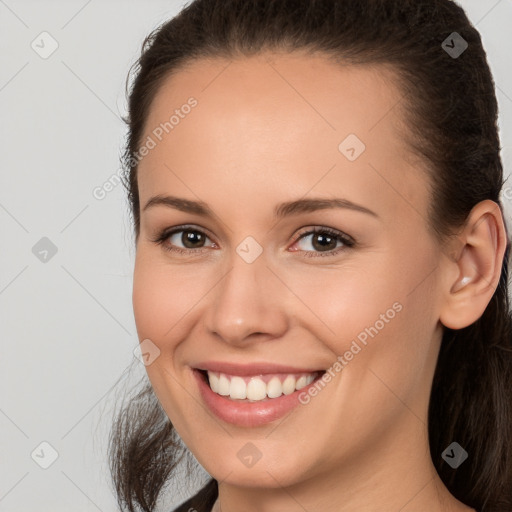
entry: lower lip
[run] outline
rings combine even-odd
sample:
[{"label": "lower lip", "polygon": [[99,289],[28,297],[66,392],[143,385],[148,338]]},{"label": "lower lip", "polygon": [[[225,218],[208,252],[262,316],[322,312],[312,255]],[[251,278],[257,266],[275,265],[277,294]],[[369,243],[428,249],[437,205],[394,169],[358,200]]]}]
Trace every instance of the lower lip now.
[{"label": "lower lip", "polygon": [[318,376],[312,383],[288,395],[282,395],[277,398],[268,399],[260,401],[250,402],[239,400],[233,400],[228,397],[222,396],[212,391],[203,374],[198,369],[192,369],[198,384],[201,395],[208,408],[219,418],[228,423],[244,427],[257,427],[271,422],[284,416],[301,403],[298,398],[300,394],[308,391],[309,387],[313,386],[322,375]]}]

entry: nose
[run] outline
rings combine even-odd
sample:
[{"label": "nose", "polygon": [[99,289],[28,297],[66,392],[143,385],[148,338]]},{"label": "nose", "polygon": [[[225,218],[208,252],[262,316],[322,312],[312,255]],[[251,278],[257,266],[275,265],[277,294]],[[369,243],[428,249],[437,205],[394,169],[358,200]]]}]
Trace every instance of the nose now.
[{"label": "nose", "polygon": [[269,268],[263,254],[250,264],[245,261],[235,253],[230,261],[232,265],[211,292],[211,302],[205,315],[204,324],[211,334],[215,335],[227,343],[235,345],[246,345],[252,341],[282,337],[288,327],[289,319],[287,312],[287,306],[290,302],[293,295],[276,275],[277,271]]}]

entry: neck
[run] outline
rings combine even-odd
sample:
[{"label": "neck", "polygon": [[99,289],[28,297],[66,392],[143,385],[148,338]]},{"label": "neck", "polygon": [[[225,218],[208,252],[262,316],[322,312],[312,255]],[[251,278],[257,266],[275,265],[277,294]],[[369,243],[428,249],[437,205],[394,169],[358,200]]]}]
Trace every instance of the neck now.
[{"label": "neck", "polygon": [[[211,512],[236,512],[240,510],[247,512],[302,512],[306,510],[321,510],[325,512],[380,512],[384,510],[399,510],[403,512],[426,510],[430,512],[470,512],[474,510],[456,499],[447,489],[437,473],[430,457],[426,426],[414,414],[406,413],[405,426],[401,434],[383,435],[366,446],[364,454],[358,453],[343,460],[324,461],[321,472],[290,485],[280,485],[279,475],[272,475],[277,485],[273,488],[241,487],[227,480],[219,483],[219,496]],[[273,474],[269,467],[266,472]]]}]

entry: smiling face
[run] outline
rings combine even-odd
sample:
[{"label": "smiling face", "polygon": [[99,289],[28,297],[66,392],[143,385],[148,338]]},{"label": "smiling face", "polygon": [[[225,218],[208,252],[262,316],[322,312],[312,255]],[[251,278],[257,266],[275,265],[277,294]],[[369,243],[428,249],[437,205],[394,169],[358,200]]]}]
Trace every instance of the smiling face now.
[{"label": "smiling face", "polygon": [[[207,471],[217,479],[239,485],[274,487],[291,485],[348,472],[355,478],[366,473],[368,482],[401,463],[406,448],[411,461],[423,459],[429,394],[440,341],[438,268],[444,256],[427,227],[428,182],[425,174],[411,156],[400,132],[401,120],[397,104],[402,98],[385,69],[336,65],[319,56],[268,53],[246,59],[195,61],[164,82],[153,102],[142,140],[155,142],[141,161],[138,171],[141,217],[134,276],[133,303],[139,339],[150,339],[161,354],[146,368],[154,390],[180,436]],[[299,390],[303,392],[264,400],[272,412],[282,410],[269,402],[281,399],[285,414],[258,422],[259,414],[231,408],[233,400],[206,391],[196,368],[206,369],[212,363],[245,365],[227,372],[249,381],[250,365],[267,364],[267,371],[252,368],[266,383],[275,375],[281,383],[288,373],[329,369],[329,376]],[[261,401],[242,404],[264,412]],[[269,362],[291,368],[283,370],[268,367]],[[254,455],[261,457],[255,464],[246,462]]]}]

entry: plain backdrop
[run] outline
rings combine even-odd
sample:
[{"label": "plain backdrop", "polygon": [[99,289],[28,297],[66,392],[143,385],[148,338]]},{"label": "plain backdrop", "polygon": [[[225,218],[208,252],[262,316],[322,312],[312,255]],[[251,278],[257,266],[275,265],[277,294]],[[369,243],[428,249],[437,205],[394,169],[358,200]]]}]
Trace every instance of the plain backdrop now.
[{"label": "plain backdrop", "polygon": [[[112,403],[126,388],[117,381],[129,366],[144,369],[132,352],[138,343],[132,311],[131,294],[134,247],[124,188],[119,184],[99,200],[93,193],[119,171],[119,156],[126,130],[120,116],[126,115],[125,80],[129,67],[138,56],[142,40],[152,29],[179,11],[184,3],[173,0],[130,1],[80,0],[56,1],[0,0],[0,170],[0,224],[1,228],[0,275],[1,352],[0,357],[0,512],[22,512],[117,511],[107,468],[106,450]],[[512,34],[512,0],[461,0],[462,5],[482,35],[496,84],[500,111],[500,131],[506,177],[512,167]],[[163,510],[170,510],[196,489],[184,486]],[[507,188],[505,203],[507,222],[510,227],[512,188]]]}]

